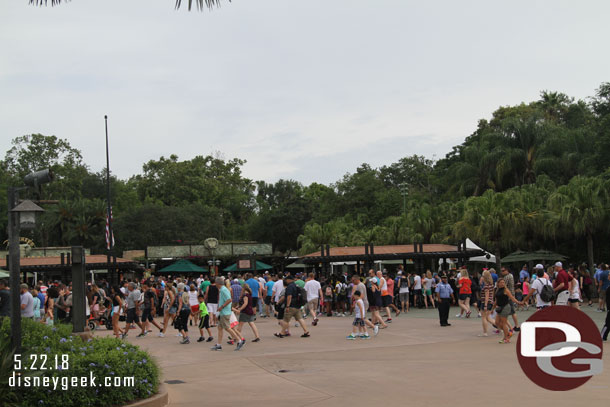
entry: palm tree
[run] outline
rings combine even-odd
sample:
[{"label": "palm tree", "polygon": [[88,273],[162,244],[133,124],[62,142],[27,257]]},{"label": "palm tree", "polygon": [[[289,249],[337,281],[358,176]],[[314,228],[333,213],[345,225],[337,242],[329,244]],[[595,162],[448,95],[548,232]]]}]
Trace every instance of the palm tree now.
[{"label": "palm tree", "polygon": [[609,208],[608,199],[609,182],[604,182],[601,178],[576,176],[570,180],[569,184],[561,186],[549,197],[549,209],[555,213],[560,221],[565,227],[569,228],[575,237],[585,237],[587,242],[587,254],[590,268],[594,263],[594,236],[597,231],[605,226],[604,222],[608,217]]},{"label": "palm tree", "polygon": [[481,197],[472,197],[467,200],[464,214],[462,219],[454,225],[454,236],[460,239],[470,237],[477,241],[484,242],[495,248],[498,269],[501,265],[500,258],[501,249],[504,238],[510,238],[511,233],[514,229],[511,224],[514,222],[514,214],[511,214],[511,208],[513,204],[505,193],[496,193],[488,189]]},{"label": "palm tree", "polygon": [[304,229],[304,233],[299,236],[296,243],[300,246],[299,252],[302,254],[310,253],[320,249],[322,245],[330,244],[334,240],[335,234],[333,227],[329,223],[321,225],[315,223],[306,225]]},{"label": "palm tree", "polygon": [[[190,11],[194,4],[198,10],[202,10],[206,8],[210,9],[214,7],[221,7],[221,0],[185,0],[185,3],[188,3],[188,10]],[[46,5],[51,4],[51,6],[55,6],[61,4],[62,0],[30,0],[30,4],[38,6]],[[182,6],[182,0],[175,0],[175,8],[178,9]],[[64,3],[68,1],[69,0],[64,0]],[[232,0],[227,0],[230,2]]]}]

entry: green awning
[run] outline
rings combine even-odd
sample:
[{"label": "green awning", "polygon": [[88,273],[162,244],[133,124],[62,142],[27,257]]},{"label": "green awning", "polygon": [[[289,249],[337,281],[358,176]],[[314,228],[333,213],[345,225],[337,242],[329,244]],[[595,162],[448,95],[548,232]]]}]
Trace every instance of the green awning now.
[{"label": "green awning", "polygon": [[174,263],[157,271],[161,273],[174,273],[178,272],[185,273],[195,273],[200,272],[198,273],[208,272],[208,269],[199,266],[185,259],[181,259]]},{"label": "green awning", "polygon": [[[259,261],[256,261],[256,271],[266,270],[270,270],[274,268],[273,267],[269,265]],[[234,264],[230,266],[229,266],[222,271],[228,272],[243,271],[255,271],[252,269],[237,269],[237,263]]]},{"label": "green awning", "polygon": [[566,256],[556,253],[549,251],[540,250],[533,252],[517,251],[512,253],[501,259],[501,261],[505,263],[518,262],[541,261],[545,260],[550,261],[562,261],[566,259]]},{"label": "green awning", "polygon": [[9,278],[10,275],[9,274],[6,270],[0,269],[0,278]]}]

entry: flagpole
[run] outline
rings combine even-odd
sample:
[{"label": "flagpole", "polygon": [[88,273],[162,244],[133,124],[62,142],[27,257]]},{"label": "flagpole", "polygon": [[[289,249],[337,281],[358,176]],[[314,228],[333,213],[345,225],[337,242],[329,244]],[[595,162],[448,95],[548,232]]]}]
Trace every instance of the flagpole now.
[{"label": "flagpole", "polygon": [[109,147],[108,132],[107,115],[104,116],[105,122],[106,150],[106,172],[107,194],[107,222],[108,228],[107,245],[108,251],[107,256],[107,260],[109,276],[109,280],[110,284],[115,284],[114,277],[115,271],[112,265],[112,257],[114,249],[114,244],[112,222],[111,197],[110,180],[109,157]]}]

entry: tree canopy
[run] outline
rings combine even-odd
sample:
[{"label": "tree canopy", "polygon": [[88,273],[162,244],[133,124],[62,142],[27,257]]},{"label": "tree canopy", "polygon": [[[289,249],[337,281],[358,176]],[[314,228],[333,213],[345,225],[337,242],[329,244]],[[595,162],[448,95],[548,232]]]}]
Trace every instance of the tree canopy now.
[{"label": "tree canopy", "polygon": [[[271,242],[276,252],[282,254],[317,251],[322,243],[337,246],[365,244],[450,243],[469,237],[499,257],[517,249],[530,250],[548,249],[567,254],[575,261],[599,262],[609,255],[610,232],[604,226],[610,219],[610,168],[608,164],[610,149],[610,83],[603,83],[588,100],[576,100],[562,93],[542,91],[538,100],[513,106],[501,106],[488,118],[479,121],[474,132],[442,158],[435,161],[419,155],[410,155],[376,169],[365,163],[329,186],[316,183],[305,185],[293,180],[280,180],[274,183],[250,180],[242,174],[243,160],[200,154],[186,161],[173,154],[143,163],[142,173],[126,179],[110,178],[118,249],[138,249],[157,244],[198,243],[211,236],[224,240],[251,240]],[[51,167],[58,179],[44,188],[44,198],[60,200],[60,204],[46,210],[39,228],[30,235],[38,245],[85,244],[95,252],[104,249],[104,172],[93,173],[84,163],[80,151],[66,140],[53,135],[30,134],[15,137],[0,166],[0,198],[6,199],[6,186],[22,184],[20,179],[32,170]],[[6,238],[6,219],[1,217],[1,240]]]}]

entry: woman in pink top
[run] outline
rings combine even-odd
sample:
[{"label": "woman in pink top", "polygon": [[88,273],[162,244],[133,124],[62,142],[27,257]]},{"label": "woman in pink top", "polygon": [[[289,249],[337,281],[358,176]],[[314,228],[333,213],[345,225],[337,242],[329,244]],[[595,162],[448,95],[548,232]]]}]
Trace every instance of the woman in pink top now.
[{"label": "woman in pink top", "polygon": [[[530,277],[528,276],[527,278],[526,276],[522,284],[522,289],[524,299],[529,293],[530,289]],[[529,308],[529,303],[527,304],[525,304],[525,309],[528,310]]]}]

